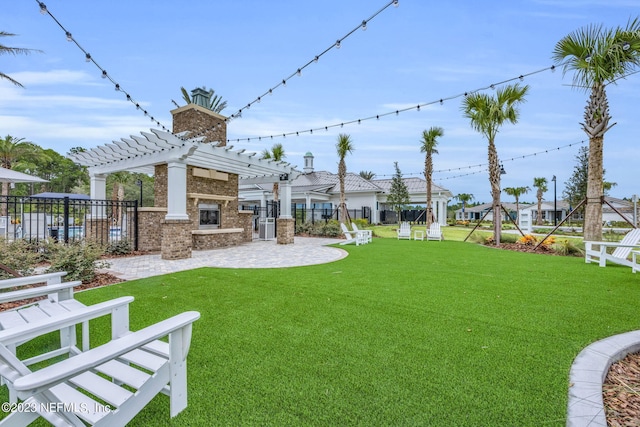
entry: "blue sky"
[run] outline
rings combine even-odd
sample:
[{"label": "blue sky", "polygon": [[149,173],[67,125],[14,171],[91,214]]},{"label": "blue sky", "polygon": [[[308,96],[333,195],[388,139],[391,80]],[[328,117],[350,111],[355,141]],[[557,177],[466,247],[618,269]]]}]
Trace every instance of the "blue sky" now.
[{"label": "blue sky", "polygon": [[[314,153],[316,170],[338,171],[335,144],[339,132],[351,135],[356,151],[346,159],[349,172],[372,171],[379,177],[391,177],[395,160],[405,176],[418,175],[424,169],[424,156],[419,150],[421,131],[435,125],[444,129],[434,161],[434,182],[456,193],[472,193],[478,202],[491,200],[486,166],[468,167],[487,163],[487,143],[460,113],[461,98],[446,99],[552,66],[551,53],[558,39],[588,24],[622,25],[640,13],[640,0],[555,0],[435,2],[400,0],[399,7],[389,7],[368,23],[366,31],[359,30],[292,79],[229,124],[228,135],[235,147],[259,152],[279,141],[284,145],[288,161],[302,169],[304,152]],[[47,8],[118,84],[165,126],[171,127],[172,99],[183,105],[179,87],[207,86],[229,102],[223,115],[231,115],[286,78],[388,3],[384,0],[330,0],[307,2],[288,0],[186,1],[181,3],[149,0],[100,2],[47,0]],[[125,99],[73,43],[67,42],[63,30],[47,15],[40,14],[37,0],[5,2],[0,19],[0,30],[19,35],[1,40],[5,45],[43,50],[28,56],[0,56],[0,70],[25,84],[24,90],[0,80],[0,134],[21,137],[64,154],[75,145],[90,148],[157,126]],[[495,141],[507,174],[502,176],[502,186],[532,186],[534,177],[557,177],[558,198],[576,163],[575,156],[586,137],[580,126],[588,94],[570,87],[573,78],[559,70],[538,72],[522,81],[531,87],[517,125],[504,125]],[[640,111],[638,104],[640,73],[607,87],[613,126],[606,136],[604,158],[607,180],[618,184],[610,194],[623,198],[639,192],[636,170],[640,156]],[[420,109],[309,134],[308,130],[388,113],[398,109],[434,102]],[[270,139],[271,135],[307,130],[302,135]],[[553,183],[544,197],[553,200]],[[523,200],[535,200],[533,190]]]}]

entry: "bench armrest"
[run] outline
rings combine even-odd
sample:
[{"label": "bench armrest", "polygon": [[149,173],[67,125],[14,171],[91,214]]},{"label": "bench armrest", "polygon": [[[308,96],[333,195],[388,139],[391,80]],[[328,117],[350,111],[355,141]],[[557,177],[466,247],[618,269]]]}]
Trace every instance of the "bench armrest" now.
[{"label": "bench armrest", "polygon": [[130,304],[135,299],[130,296],[126,296],[78,309],[63,315],[57,315],[52,318],[42,320],[0,331],[0,343],[6,346],[32,339],[50,332],[57,331],[66,327],[72,326],[113,313],[114,311]]},{"label": "bench armrest", "polygon": [[[60,293],[60,291],[70,292],[72,293],[73,287],[81,285],[82,281],[74,281],[72,282],[66,282],[53,285],[39,286],[39,287],[23,289],[0,293],[0,303],[11,302],[36,297],[43,296],[51,294]],[[35,282],[40,284],[41,282]]]},{"label": "bench armrest", "polygon": [[9,288],[29,285],[46,282],[50,284],[60,283],[63,276],[67,275],[67,272],[58,272],[41,274],[32,276],[20,277],[8,279],[0,280],[0,289],[4,289]]},{"label": "bench armrest", "polygon": [[128,334],[100,346],[16,379],[13,385],[15,389],[25,395],[41,392],[53,386],[138,348],[153,341],[166,336],[182,328],[189,327],[186,337],[190,340],[190,325],[200,317],[200,313],[192,311],[180,314],[145,328],[139,331]]}]

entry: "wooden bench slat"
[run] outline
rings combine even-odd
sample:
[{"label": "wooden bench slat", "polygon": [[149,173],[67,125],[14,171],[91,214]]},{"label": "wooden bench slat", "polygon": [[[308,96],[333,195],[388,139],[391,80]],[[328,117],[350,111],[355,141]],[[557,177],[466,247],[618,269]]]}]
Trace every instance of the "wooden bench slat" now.
[{"label": "wooden bench slat", "polygon": [[167,362],[167,358],[161,357],[140,349],[136,349],[121,356],[121,359],[139,366],[143,368],[151,371],[155,371],[159,370],[162,365]]},{"label": "wooden bench slat", "polygon": [[74,412],[73,413],[79,417],[92,425],[97,423],[103,417],[109,413],[105,411],[94,411],[101,406],[98,402],[92,399],[88,396],[68,385],[63,383],[55,386],[50,389],[58,399],[60,402],[72,402],[77,409],[86,408],[86,410]]},{"label": "wooden bench slat", "polygon": [[0,313],[0,328],[3,330],[9,329],[13,327],[20,326],[27,324],[26,320],[22,318],[18,312],[14,310]]},{"label": "wooden bench slat", "polygon": [[142,371],[124,363],[114,360],[108,362],[97,367],[96,370],[114,379],[115,380],[132,387],[138,389],[147,381],[150,375]]},{"label": "wooden bench slat", "polygon": [[85,372],[69,380],[70,382],[82,389],[87,391],[95,396],[111,405],[118,407],[122,405],[133,393],[102,377],[92,372]]}]

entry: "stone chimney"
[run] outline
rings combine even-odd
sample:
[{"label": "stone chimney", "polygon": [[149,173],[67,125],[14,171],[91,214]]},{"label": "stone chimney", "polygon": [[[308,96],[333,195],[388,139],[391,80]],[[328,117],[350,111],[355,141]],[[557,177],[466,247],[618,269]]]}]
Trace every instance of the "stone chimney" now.
[{"label": "stone chimney", "polygon": [[303,168],[304,173],[312,173],[314,170],[313,161],[314,157],[312,153],[311,152],[307,152],[304,157],[304,170]]},{"label": "stone chimney", "polygon": [[170,111],[173,117],[173,133],[178,133],[186,131],[190,132],[188,137],[200,136],[204,136],[204,142],[214,143],[221,146],[225,146],[227,138],[225,116],[208,109],[213,91],[207,91],[201,88],[197,88],[191,91],[192,97],[192,103]]}]

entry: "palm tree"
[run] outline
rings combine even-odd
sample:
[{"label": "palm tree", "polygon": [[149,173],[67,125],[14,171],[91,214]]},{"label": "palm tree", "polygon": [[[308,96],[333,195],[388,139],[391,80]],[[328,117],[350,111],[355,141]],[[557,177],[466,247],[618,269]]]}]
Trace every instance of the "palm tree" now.
[{"label": "palm tree", "polygon": [[444,128],[432,126],[429,130],[423,130],[420,151],[425,154],[425,166],[424,173],[426,181],[426,228],[429,229],[432,221],[432,185],[433,163],[432,155],[438,153],[435,147],[436,147],[438,143],[437,138],[444,136]]},{"label": "palm tree", "polygon": [[[227,101],[223,101],[221,96],[215,95],[215,91],[213,89],[209,90],[210,102],[209,106],[206,107],[213,112],[219,113],[227,107]],[[187,104],[193,103],[193,100],[186,89],[183,87],[181,87],[181,90],[183,98]],[[205,85],[201,89],[206,90]]]},{"label": "palm tree", "polygon": [[533,186],[537,189],[536,193],[537,201],[537,216],[536,225],[542,225],[542,209],[541,207],[542,203],[543,195],[548,189],[547,184],[547,179],[543,177],[535,177],[533,181]]},{"label": "palm tree", "polygon": [[[0,44],[0,55],[5,54],[10,54],[14,55],[23,54],[28,54],[32,52],[41,52],[33,49],[17,48],[9,47]],[[23,85],[0,71],[0,79],[4,79],[8,80],[16,86],[23,87]],[[0,37],[5,37],[14,36],[16,35],[11,33],[0,31]]]},{"label": "palm tree", "polygon": [[[286,156],[285,151],[281,143],[277,143],[273,145],[271,150],[267,149],[264,149],[261,155],[261,159],[272,160],[278,162],[283,161]],[[274,182],[272,189],[275,204],[278,202],[279,194],[279,186],[278,182]]]},{"label": "palm tree", "polygon": [[[33,159],[40,156],[39,148],[31,142],[27,141],[23,138],[15,138],[8,134],[5,138],[0,138],[0,166],[1,166],[7,169],[12,169],[14,165],[22,160]],[[8,195],[9,183],[2,183],[2,196]]]},{"label": "palm tree", "polygon": [[501,215],[500,190],[500,169],[495,142],[495,138],[500,127],[506,122],[517,123],[519,113],[517,105],[525,101],[524,97],[528,90],[528,86],[521,87],[517,83],[497,90],[496,97],[491,96],[481,93],[473,93],[465,97],[462,107],[463,115],[470,119],[473,128],[488,139],[488,153],[489,179],[491,187],[494,231],[494,238],[496,246],[500,245],[502,221]]},{"label": "palm tree", "polygon": [[529,186],[525,186],[523,187],[507,187],[504,189],[505,193],[514,197],[516,202],[516,220],[517,220],[519,213],[519,198],[522,194],[526,194],[527,193],[531,190]]},{"label": "palm tree", "polygon": [[375,178],[375,173],[371,171],[360,171],[359,174],[359,176],[369,181]]},{"label": "palm tree", "polygon": [[336,146],[337,153],[339,158],[338,174],[340,189],[340,194],[339,217],[341,223],[345,223],[347,216],[345,193],[345,181],[347,170],[345,160],[346,155],[353,152],[354,148],[353,143],[349,135],[345,134],[339,134]]},{"label": "palm tree", "polygon": [[474,195],[473,194],[465,193],[461,193],[455,196],[455,198],[461,202],[462,202],[462,208],[463,214],[467,203],[474,199]]},{"label": "palm tree", "polygon": [[602,241],[602,226],[603,166],[603,147],[604,135],[614,125],[609,123],[611,118],[605,89],[606,85],[615,81],[633,71],[640,63],[640,22],[637,18],[628,22],[625,28],[606,29],[600,25],[593,25],[581,28],[562,38],[556,45],[553,52],[553,59],[558,63],[563,63],[563,72],[574,71],[573,80],[574,86],[590,92],[590,96],[585,107],[584,120],[580,125],[589,138],[589,159],[584,229],[584,239],[591,241]]}]

